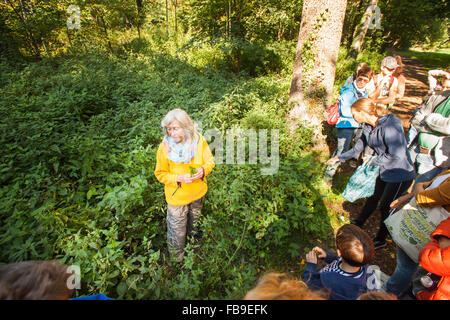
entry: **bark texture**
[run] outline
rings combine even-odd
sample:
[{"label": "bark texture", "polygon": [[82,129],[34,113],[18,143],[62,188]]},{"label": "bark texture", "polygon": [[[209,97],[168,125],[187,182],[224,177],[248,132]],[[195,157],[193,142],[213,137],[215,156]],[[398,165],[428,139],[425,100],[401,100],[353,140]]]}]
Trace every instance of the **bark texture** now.
[{"label": "bark texture", "polygon": [[313,125],[320,124],[323,118],[325,107],[331,104],[336,65],[345,15],[347,0],[305,0],[303,5],[302,18],[298,40],[297,51],[289,97],[289,101],[292,105],[288,118],[292,129],[296,127],[299,120],[304,120]]}]

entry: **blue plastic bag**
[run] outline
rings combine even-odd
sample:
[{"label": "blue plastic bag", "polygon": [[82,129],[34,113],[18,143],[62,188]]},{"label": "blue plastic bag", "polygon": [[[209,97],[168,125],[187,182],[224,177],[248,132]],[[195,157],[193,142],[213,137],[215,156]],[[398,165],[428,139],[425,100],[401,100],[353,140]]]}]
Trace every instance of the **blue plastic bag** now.
[{"label": "blue plastic bag", "polygon": [[379,166],[371,166],[370,163],[372,161],[372,157],[371,159],[359,166],[349,180],[344,191],[342,195],[348,202],[353,202],[361,198],[364,198],[372,196],[374,192],[376,180],[379,174]]}]

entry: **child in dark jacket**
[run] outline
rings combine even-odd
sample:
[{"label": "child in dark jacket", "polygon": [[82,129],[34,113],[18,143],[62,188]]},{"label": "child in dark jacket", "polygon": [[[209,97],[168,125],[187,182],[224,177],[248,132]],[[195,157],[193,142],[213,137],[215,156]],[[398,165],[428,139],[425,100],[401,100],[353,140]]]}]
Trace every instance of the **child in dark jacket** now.
[{"label": "child in dark jacket", "polygon": [[[343,226],[337,231],[336,238],[337,255],[327,252],[321,248],[316,247],[306,255],[306,268],[303,274],[303,279],[312,290],[329,289],[331,300],[355,300],[362,294],[368,291],[376,290],[378,286],[374,270],[372,270],[368,264],[373,260],[374,254],[374,246],[372,241],[368,234],[356,225],[348,224]],[[328,264],[318,272],[316,271],[317,265],[317,256],[322,259]]]}]

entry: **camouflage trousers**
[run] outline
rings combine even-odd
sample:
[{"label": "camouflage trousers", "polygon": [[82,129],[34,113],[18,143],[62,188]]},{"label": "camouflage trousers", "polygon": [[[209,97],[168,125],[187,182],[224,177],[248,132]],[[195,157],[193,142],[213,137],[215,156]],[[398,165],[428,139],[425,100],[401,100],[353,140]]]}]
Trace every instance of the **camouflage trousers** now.
[{"label": "camouflage trousers", "polygon": [[177,206],[167,205],[167,237],[169,253],[171,257],[173,257],[179,261],[182,261],[184,256],[184,250],[186,243],[186,236],[195,236],[198,232],[197,225],[200,213],[203,205],[204,197],[183,206]]}]

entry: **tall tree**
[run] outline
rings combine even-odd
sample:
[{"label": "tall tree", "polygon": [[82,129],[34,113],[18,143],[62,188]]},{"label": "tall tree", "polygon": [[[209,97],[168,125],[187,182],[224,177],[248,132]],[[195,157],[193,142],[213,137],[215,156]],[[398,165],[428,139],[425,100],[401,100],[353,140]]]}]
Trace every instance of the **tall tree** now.
[{"label": "tall tree", "polygon": [[143,0],[135,0],[136,6],[136,14],[137,12],[136,19],[136,25],[138,32],[138,36],[140,40],[141,38],[141,28],[145,21],[145,6],[143,2]]},{"label": "tall tree", "polygon": [[379,9],[377,5],[379,0],[370,0],[367,8],[364,15],[361,20],[359,25],[355,29],[353,35],[353,39],[350,51],[350,55],[355,58],[356,58],[358,54],[361,50],[364,39],[368,30],[370,26],[375,24],[380,21],[373,21],[382,18],[378,15],[380,14]]},{"label": "tall tree", "polygon": [[304,120],[313,125],[317,125],[321,123],[324,107],[331,103],[333,86],[336,66],[346,8],[347,0],[305,0],[303,4],[302,18],[298,40],[297,50],[289,97],[289,101],[292,106],[288,116],[291,129],[296,129],[299,120]]}]

